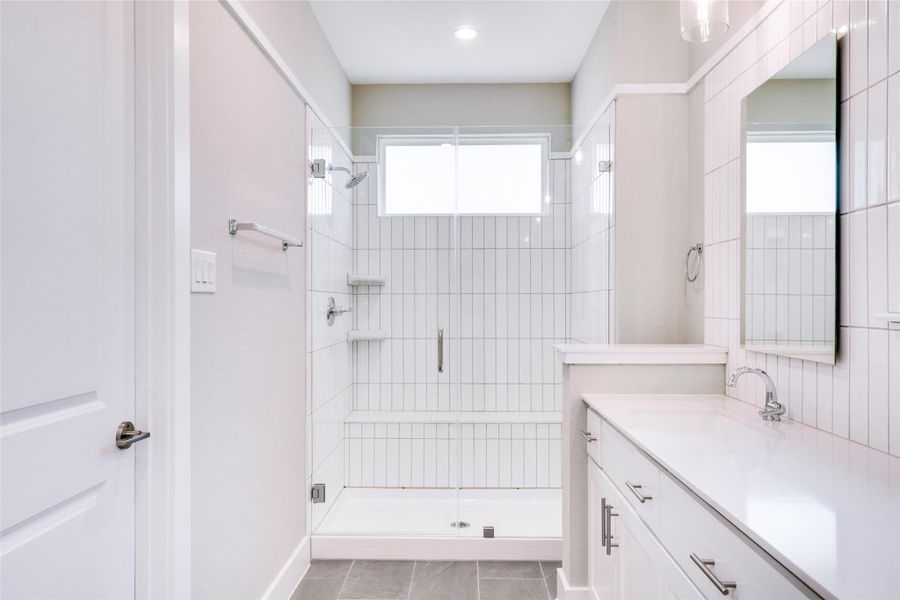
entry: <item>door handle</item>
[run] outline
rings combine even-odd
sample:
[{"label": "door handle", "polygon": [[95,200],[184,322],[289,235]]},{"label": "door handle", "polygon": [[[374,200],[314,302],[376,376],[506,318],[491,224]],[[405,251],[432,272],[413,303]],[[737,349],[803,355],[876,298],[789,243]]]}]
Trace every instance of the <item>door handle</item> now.
[{"label": "door handle", "polygon": [[439,327],[437,333],[437,369],[440,374],[444,372],[443,366],[444,350],[444,332],[443,328]]},{"label": "door handle", "polygon": [[587,443],[595,442],[597,438],[592,436],[591,432],[586,431],[584,430],[579,431]]},{"label": "door handle", "polygon": [[129,421],[122,421],[119,426],[116,433],[116,446],[120,449],[127,449],[137,442],[149,438],[151,434],[147,432],[136,430],[133,423]]}]

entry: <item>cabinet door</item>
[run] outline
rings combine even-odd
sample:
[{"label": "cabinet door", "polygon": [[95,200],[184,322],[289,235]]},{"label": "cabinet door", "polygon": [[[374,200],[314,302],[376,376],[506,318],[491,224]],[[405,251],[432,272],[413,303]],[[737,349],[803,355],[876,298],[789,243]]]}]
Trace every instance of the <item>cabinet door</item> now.
[{"label": "cabinet door", "polygon": [[659,596],[662,599],[681,600],[703,600],[704,597],[687,576],[668,554],[663,551],[658,565],[659,581]]},{"label": "cabinet door", "polygon": [[603,502],[609,500],[615,493],[600,469],[589,458],[588,469],[588,581],[594,600],[612,600],[619,597],[615,594],[614,575],[614,564],[615,556],[611,555],[607,556],[602,540],[602,523],[603,519],[602,508]]},{"label": "cabinet door", "polygon": [[616,572],[614,578],[616,588],[614,597],[626,600],[646,600],[659,598],[658,577],[658,563],[663,553],[658,543],[635,512],[620,494],[616,493],[611,511],[618,516],[613,516],[611,520],[612,543],[617,545],[612,548],[612,554],[615,558],[614,567]]}]

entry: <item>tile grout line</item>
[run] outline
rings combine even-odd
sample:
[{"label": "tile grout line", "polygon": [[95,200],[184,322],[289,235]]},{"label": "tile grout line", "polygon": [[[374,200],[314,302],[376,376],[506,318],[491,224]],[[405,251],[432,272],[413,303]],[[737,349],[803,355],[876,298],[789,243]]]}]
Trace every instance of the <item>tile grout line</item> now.
[{"label": "tile grout line", "polygon": [[539,569],[540,569],[547,594],[548,600],[556,600],[552,598],[550,596],[549,586],[547,582],[546,574],[543,569],[543,565],[541,561],[538,561]]},{"label": "tile grout line", "polygon": [[411,573],[408,593],[407,596],[407,600],[410,600],[411,597],[412,587],[415,571],[416,566],[418,561],[414,560],[413,563],[413,567],[411,571]]},{"label": "tile grout line", "polygon": [[337,598],[334,600],[340,600],[341,596],[347,580],[352,569],[355,564],[355,560],[351,560],[351,565],[343,579],[342,584],[338,592]]},{"label": "tile grout line", "polygon": [[480,561],[476,560],[476,600],[481,600],[480,589]]}]

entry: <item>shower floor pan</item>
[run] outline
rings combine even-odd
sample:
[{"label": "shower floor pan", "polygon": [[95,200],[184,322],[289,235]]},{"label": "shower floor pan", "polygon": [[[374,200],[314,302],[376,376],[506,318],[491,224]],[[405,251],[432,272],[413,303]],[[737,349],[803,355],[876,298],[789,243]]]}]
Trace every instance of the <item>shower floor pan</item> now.
[{"label": "shower floor pan", "polygon": [[[312,537],[312,558],[344,558],[446,560],[480,559],[559,560],[561,556],[562,508],[561,489],[471,489],[465,490],[348,488],[343,490]],[[493,527],[494,538],[484,538],[484,527]],[[460,520],[468,526],[459,528]]]}]

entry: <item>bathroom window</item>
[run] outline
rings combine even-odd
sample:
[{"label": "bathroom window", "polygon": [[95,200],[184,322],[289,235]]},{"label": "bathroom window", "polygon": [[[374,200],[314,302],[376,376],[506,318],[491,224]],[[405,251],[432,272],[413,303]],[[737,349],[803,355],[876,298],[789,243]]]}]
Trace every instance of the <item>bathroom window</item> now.
[{"label": "bathroom window", "polygon": [[836,205],[836,189],[835,182],[836,164],[834,134],[830,132],[824,141],[818,136],[756,136],[746,146],[747,153],[746,160],[747,181],[746,190],[746,209],[748,213],[834,213]]},{"label": "bathroom window", "polygon": [[542,214],[545,209],[547,166],[549,155],[549,141],[548,137],[494,136],[446,136],[392,137],[378,138],[379,200],[382,215],[451,215],[456,213],[470,215],[521,215]]}]

